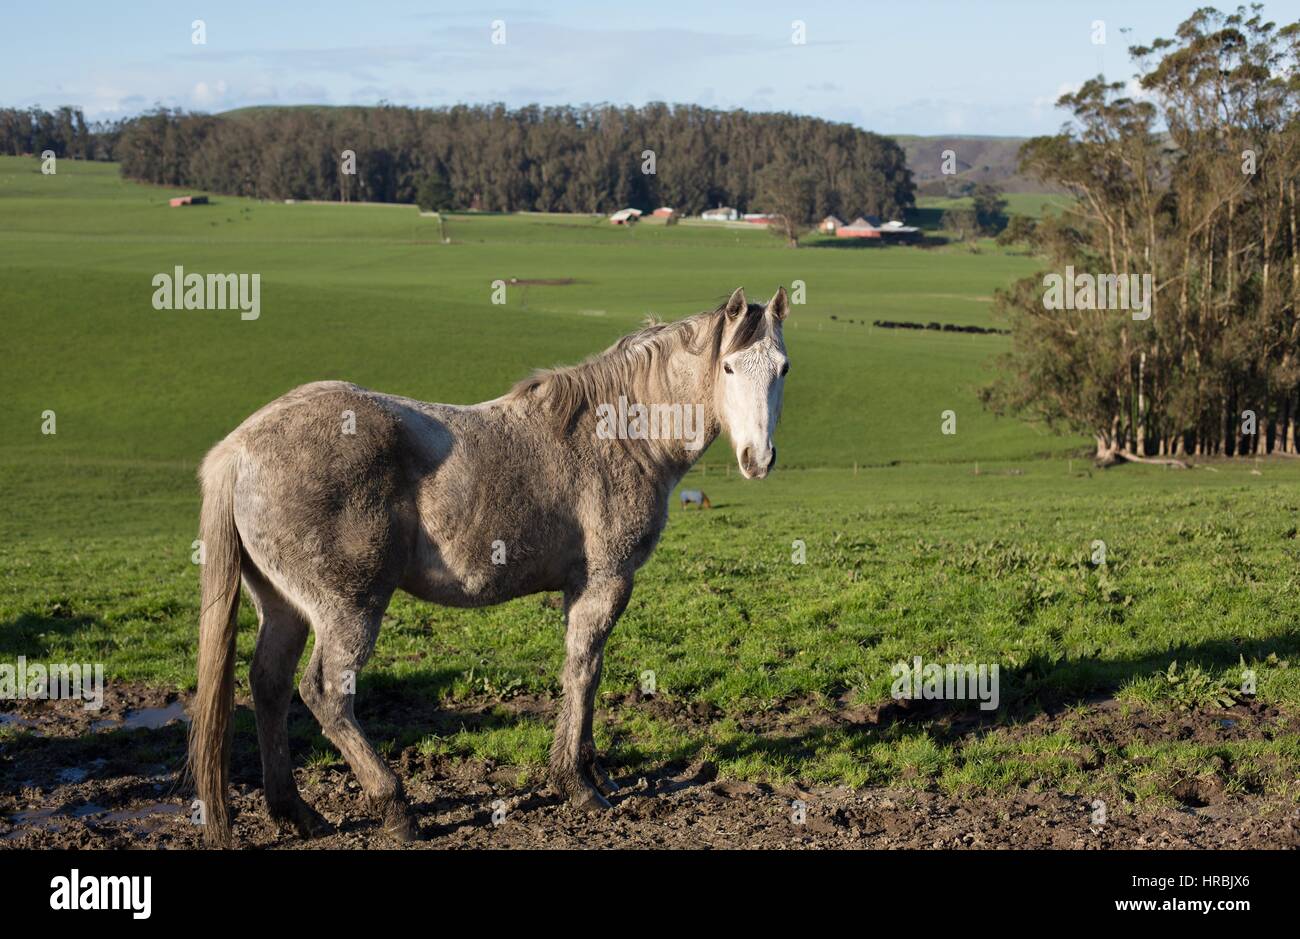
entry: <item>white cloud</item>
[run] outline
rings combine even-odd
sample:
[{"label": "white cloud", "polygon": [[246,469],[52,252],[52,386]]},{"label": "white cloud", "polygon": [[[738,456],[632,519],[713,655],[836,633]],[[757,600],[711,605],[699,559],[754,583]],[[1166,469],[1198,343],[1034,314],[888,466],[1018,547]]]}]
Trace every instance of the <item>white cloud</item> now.
[{"label": "white cloud", "polygon": [[1151,92],[1141,87],[1140,81],[1136,78],[1129,78],[1125,84],[1124,91],[1124,95],[1134,100],[1140,100],[1153,101],[1154,97]]},{"label": "white cloud", "polygon": [[133,109],[131,103],[139,97],[132,94],[127,89],[104,85],[95,85],[91,91],[89,101],[83,102],[83,111],[89,115],[93,114],[118,115]]},{"label": "white cloud", "polygon": [[218,80],[210,84],[205,81],[199,81],[194,85],[190,95],[191,102],[195,107],[204,108],[211,108],[221,103],[227,99],[227,86],[224,80]]},{"label": "white cloud", "polygon": [[1057,101],[1065,94],[1074,94],[1082,88],[1082,82],[1064,82],[1059,84],[1054,94],[1047,96],[1040,95],[1035,97],[1032,102],[1031,112],[1035,120],[1041,119],[1045,114],[1055,110]]}]

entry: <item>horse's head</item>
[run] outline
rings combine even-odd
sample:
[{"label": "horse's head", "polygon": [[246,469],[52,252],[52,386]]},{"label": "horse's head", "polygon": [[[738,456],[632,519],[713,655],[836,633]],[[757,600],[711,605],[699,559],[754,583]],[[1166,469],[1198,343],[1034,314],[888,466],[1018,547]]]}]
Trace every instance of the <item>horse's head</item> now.
[{"label": "horse's head", "polygon": [[782,408],[784,382],[789,366],[782,335],[782,325],[788,311],[788,298],[782,286],[766,306],[748,304],[742,288],[738,288],[725,306],[723,332],[715,379],[715,409],[721,425],[733,443],[741,473],[747,478],[764,478],[777,461],[773,437]]}]

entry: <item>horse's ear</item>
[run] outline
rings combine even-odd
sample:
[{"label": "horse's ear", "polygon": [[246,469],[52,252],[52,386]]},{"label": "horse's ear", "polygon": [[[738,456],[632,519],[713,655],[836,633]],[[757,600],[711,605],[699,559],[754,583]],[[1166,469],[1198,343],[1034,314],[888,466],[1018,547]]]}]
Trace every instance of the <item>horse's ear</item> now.
[{"label": "horse's ear", "polygon": [[725,310],[728,319],[733,319],[740,314],[747,311],[748,306],[743,287],[738,287],[731,296],[726,305]]},{"label": "horse's ear", "polygon": [[783,286],[781,286],[766,307],[766,315],[772,317],[779,322],[784,320],[788,313],[788,298]]}]

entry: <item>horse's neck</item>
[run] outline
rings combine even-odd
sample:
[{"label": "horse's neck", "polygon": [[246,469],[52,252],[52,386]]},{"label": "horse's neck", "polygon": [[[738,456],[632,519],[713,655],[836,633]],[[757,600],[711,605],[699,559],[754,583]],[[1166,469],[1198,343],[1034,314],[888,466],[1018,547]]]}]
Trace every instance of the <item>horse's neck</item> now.
[{"label": "horse's neck", "polygon": [[719,434],[720,426],[713,404],[713,391],[706,365],[700,357],[679,353],[682,357],[667,367],[668,386],[651,391],[648,396],[654,399],[641,404],[681,404],[684,431],[686,427],[686,410],[690,409],[692,440],[675,437],[643,441],[619,441],[631,445],[601,448],[605,459],[636,462],[649,483],[667,492],[675,487]]},{"label": "horse's neck", "polygon": [[671,387],[668,392],[670,401],[679,401],[686,407],[699,406],[698,421],[694,429],[698,437],[693,441],[671,440],[671,461],[666,482],[673,488],[717,437],[720,431],[720,423],[714,409],[713,390],[707,367],[701,357],[679,353],[682,357],[676,362],[671,362],[668,371]]}]

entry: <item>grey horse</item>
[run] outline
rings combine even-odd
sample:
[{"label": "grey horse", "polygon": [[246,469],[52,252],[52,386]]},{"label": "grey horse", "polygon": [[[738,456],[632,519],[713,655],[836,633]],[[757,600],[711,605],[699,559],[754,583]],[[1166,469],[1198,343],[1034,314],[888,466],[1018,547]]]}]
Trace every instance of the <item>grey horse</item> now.
[{"label": "grey horse", "polygon": [[[387,833],[402,841],[419,835],[399,778],[371,745],[353,714],[356,675],[373,651],[384,611],[396,589],[447,607],[480,607],[543,591],[562,591],[567,628],[562,700],[550,755],[551,783],[574,806],[589,811],[607,808],[614,785],[599,764],[593,738],[593,711],[606,639],[630,599],[635,571],[648,559],[667,522],[670,493],[710,442],[726,430],[745,478],[764,478],[775,463],[774,431],[779,418],[788,363],[781,332],[789,303],[782,287],[766,305],[748,303],[741,288],[718,308],[672,323],[652,323],[580,365],[536,373],[497,399],[470,406],[436,404],[370,391],[345,382],[318,382],[295,389],[257,411],[208,453],[199,472],[203,494],[199,528],[204,557],[196,692],[191,709],[189,762],[210,845],[231,844],[228,791],[237,619],[241,579],[257,611],[260,626],[250,673],[268,814],[305,838],[329,831],[328,823],[300,797],[292,775],[286,722],[295,671],[311,629],[316,643],[298,689],[303,700],[348,763]],[[628,425],[609,432],[615,406]]]}]

